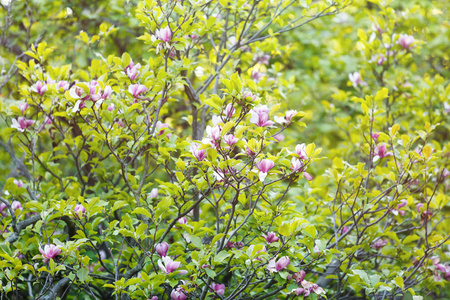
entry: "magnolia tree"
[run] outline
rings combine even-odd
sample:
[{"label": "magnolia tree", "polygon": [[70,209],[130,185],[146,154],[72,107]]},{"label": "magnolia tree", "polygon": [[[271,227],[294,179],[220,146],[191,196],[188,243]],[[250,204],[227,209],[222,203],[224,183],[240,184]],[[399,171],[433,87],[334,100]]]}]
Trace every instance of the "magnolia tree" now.
[{"label": "magnolia tree", "polygon": [[[399,30],[395,9],[381,4],[372,26],[358,32],[358,46],[366,63],[348,75],[348,91],[333,96],[355,105],[348,140],[351,158],[339,147],[331,160],[321,156],[321,149],[305,137],[288,138],[295,131],[301,130],[310,114],[298,105],[287,106],[286,95],[295,89],[295,79],[288,76],[286,59],[293,49],[283,36],[304,30],[306,24],[331,18],[350,6],[348,1],[238,1],[139,1],[133,15],[122,17],[139,21],[138,47],[146,53],[109,53],[92,45],[113,32],[102,24],[93,34],[82,32],[76,37],[96,55],[87,67],[65,64],[51,55],[58,49],[49,41],[31,44],[26,60],[17,59],[11,67],[20,70],[20,85],[14,90],[17,100],[1,104],[3,163],[12,171],[4,183],[0,199],[1,223],[1,294],[10,299],[90,298],[95,299],[250,299],[279,298],[394,299],[405,297],[437,296],[450,275],[442,245],[448,242],[448,222],[443,211],[448,200],[448,144],[441,146],[432,139],[438,122],[443,122],[442,112],[431,108],[420,127],[406,125],[414,119],[405,102],[414,88],[398,70],[404,68],[424,43]],[[438,93],[447,98],[442,77],[436,77],[420,95],[430,98]],[[9,17],[16,2],[4,3]],[[327,171],[323,171],[323,161],[332,161]],[[11,76],[5,78],[9,87],[14,84]],[[364,70],[374,78],[365,78]]]}]

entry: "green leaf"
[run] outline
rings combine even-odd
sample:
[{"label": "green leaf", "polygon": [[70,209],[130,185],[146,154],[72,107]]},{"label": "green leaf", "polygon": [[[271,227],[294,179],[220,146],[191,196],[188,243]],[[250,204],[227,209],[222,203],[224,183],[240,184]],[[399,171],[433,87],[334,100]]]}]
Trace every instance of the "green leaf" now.
[{"label": "green leaf", "polygon": [[87,277],[89,273],[89,270],[86,268],[82,268],[77,271],[77,276],[81,282],[85,282]]}]

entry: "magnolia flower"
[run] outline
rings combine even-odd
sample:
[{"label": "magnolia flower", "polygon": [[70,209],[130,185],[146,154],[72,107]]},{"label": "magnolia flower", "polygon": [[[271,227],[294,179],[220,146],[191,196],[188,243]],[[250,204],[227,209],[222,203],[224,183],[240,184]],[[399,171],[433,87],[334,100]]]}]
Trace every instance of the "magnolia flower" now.
[{"label": "magnolia flower", "polygon": [[448,102],[444,102],[443,104],[444,108],[444,112],[446,113],[450,113],[450,104]]},{"label": "magnolia flower", "polygon": [[325,294],[325,292],[322,288],[317,285],[305,280],[303,280],[302,283],[301,283],[304,289],[304,295],[307,296],[312,292],[313,292],[320,295],[321,294]]},{"label": "magnolia flower", "polygon": [[80,215],[84,217],[85,215],[86,210],[84,206],[80,204],[77,204],[74,209],[75,216],[78,218],[80,217]]},{"label": "magnolia flower", "polygon": [[166,43],[169,43],[171,40],[172,36],[172,32],[169,26],[167,26],[163,29],[156,30],[155,34],[158,39]]},{"label": "magnolia flower", "polygon": [[[252,91],[246,91],[248,92],[243,92],[242,96],[243,98],[252,102],[256,100],[257,98],[258,97],[251,92]],[[250,101],[249,99],[250,97]]]},{"label": "magnolia flower", "polygon": [[[158,121],[156,124],[156,132],[158,132],[158,136],[160,136],[165,132],[164,128],[168,128],[169,126],[169,124],[165,123],[160,122],[162,121]],[[170,138],[171,134],[168,134],[167,137]]]},{"label": "magnolia flower", "polygon": [[380,134],[378,133],[372,133],[371,136],[374,142],[376,143],[378,138]]},{"label": "magnolia flower", "polygon": [[11,209],[14,211],[18,210],[22,210],[23,208],[20,202],[18,201],[13,201],[11,205]]},{"label": "magnolia flower", "polygon": [[204,68],[200,66],[199,66],[195,68],[194,72],[197,77],[202,77],[204,74]]},{"label": "magnolia flower", "polygon": [[387,60],[385,56],[383,54],[375,55],[377,54],[373,55],[372,54],[371,60],[368,62],[372,63],[377,62],[375,63],[379,66],[383,65],[383,63]]},{"label": "magnolia flower", "polygon": [[259,55],[255,55],[254,60],[258,63],[264,64],[265,65],[269,65],[270,55],[266,54],[261,54]]},{"label": "magnolia flower", "polygon": [[304,270],[301,270],[301,271],[294,273],[293,277],[294,279],[297,283],[301,283],[304,280],[306,273]]},{"label": "magnolia flower", "polygon": [[156,245],[155,249],[158,254],[162,257],[165,257],[167,254],[169,248],[169,244],[165,242],[164,242]]},{"label": "magnolia flower", "polygon": [[270,121],[269,118],[269,111],[270,111],[266,105],[263,106],[257,107],[256,107],[250,111],[251,116],[250,121],[252,123],[258,126],[259,127],[265,127],[270,126],[274,124],[274,122]]},{"label": "magnolia flower", "polygon": [[6,216],[7,214],[4,212],[2,211],[5,210],[7,207],[7,205],[2,202],[1,204],[0,202],[0,212],[2,216]]},{"label": "magnolia flower", "polygon": [[211,285],[212,289],[218,294],[220,295],[224,295],[225,291],[225,284],[217,284],[213,282]]},{"label": "magnolia flower", "polygon": [[178,288],[172,290],[171,295],[171,299],[174,300],[185,300],[187,297],[186,292],[182,287],[178,287]]},{"label": "magnolia flower", "polygon": [[128,90],[133,97],[134,98],[141,98],[142,96],[141,94],[146,92],[147,91],[147,87],[145,85],[137,84],[133,84],[128,87]]},{"label": "magnolia flower", "polygon": [[125,68],[125,72],[127,76],[128,76],[130,80],[134,80],[140,76],[140,71],[138,70],[142,67],[141,66],[138,62],[138,64],[133,64],[135,63],[131,60],[128,66],[126,67]]},{"label": "magnolia flower", "polygon": [[368,84],[363,81],[359,72],[349,73],[349,79],[352,83],[354,88],[357,88],[358,86],[359,85],[364,86]]},{"label": "magnolia flower", "polygon": [[377,250],[381,249],[382,248],[387,245],[388,241],[389,240],[378,239],[375,243],[371,245],[371,247]]},{"label": "magnolia flower", "polygon": [[268,236],[264,235],[263,236],[267,242],[268,243],[270,244],[274,242],[277,242],[279,239],[275,234],[274,232],[270,232],[266,235]]},{"label": "magnolia flower", "polygon": [[286,137],[282,134],[280,133],[273,136],[273,138],[277,141],[275,142],[280,142],[284,140],[285,138]]},{"label": "magnolia flower", "polygon": [[299,159],[304,160],[308,159],[308,157],[306,151],[306,145],[303,143],[301,144],[296,145],[295,151],[296,153],[299,157]]},{"label": "magnolia flower", "polygon": [[296,172],[297,171],[301,171],[304,166],[301,160],[297,159],[296,157],[292,157],[291,162],[291,169]]},{"label": "magnolia flower", "polygon": [[390,156],[393,156],[393,153],[391,152],[387,152],[386,145],[384,144],[380,144],[382,145],[378,145],[375,151],[373,159],[373,162],[375,162],[382,158]]},{"label": "magnolia flower", "polygon": [[175,271],[179,267],[181,263],[176,261],[173,261],[169,256],[165,256],[158,260],[158,265],[161,270],[162,271],[167,274],[169,274]]},{"label": "magnolia flower", "polygon": [[44,258],[44,263],[46,263],[61,253],[63,251],[57,246],[52,244],[48,244],[44,246],[44,249],[42,249],[39,245],[39,250],[42,255]]},{"label": "magnolia flower", "polygon": [[206,128],[207,137],[209,137],[205,140],[210,143],[214,148],[218,146],[219,145],[219,141],[221,137],[221,133],[222,129],[219,125],[216,125],[212,127],[208,125]]},{"label": "magnolia flower", "polygon": [[341,230],[341,234],[345,234],[349,229],[349,227],[348,226],[344,226]]},{"label": "magnolia flower", "polygon": [[284,269],[290,264],[290,260],[288,256],[283,256],[276,262],[275,263],[276,258],[273,259],[268,262],[267,269],[272,273],[278,272]]},{"label": "magnolia flower", "polygon": [[158,197],[159,192],[158,188],[153,188],[149,194],[149,197],[152,199],[154,199]]},{"label": "magnolia flower", "polygon": [[194,143],[192,144],[191,145],[191,151],[195,158],[199,161],[203,161],[207,156],[206,149],[200,149],[199,151],[199,145]]},{"label": "magnolia flower", "polygon": [[150,298],[150,300],[158,300],[158,297],[156,296],[152,296],[154,297]]},{"label": "magnolia flower", "polygon": [[275,166],[275,163],[272,161],[268,159],[265,159],[256,163],[256,166],[259,170],[259,180],[263,182],[266,177],[268,172]]},{"label": "magnolia flower", "polygon": [[229,120],[232,117],[235,111],[235,109],[231,103],[229,103],[226,107],[223,113],[224,113],[224,114]]},{"label": "magnolia flower", "polygon": [[58,85],[58,89],[64,89],[62,90],[67,91],[69,89],[70,85],[70,83],[66,81],[63,80],[59,82]]},{"label": "magnolia flower", "polygon": [[105,87],[101,96],[102,99],[105,100],[112,94],[112,90],[111,85],[110,87],[109,85]]},{"label": "magnolia flower", "polygon": [[44,84],[40,81],[38,81],[35,86],[35,87],[32,88],[33,91],[37,93],[41,96],[48,90],[48,86],[45,84]]},{"label": "magnolia flower", "polygon": [[24,132],[26,129],[34,124],[34,121],[32,120],[28,120],[23,117],[18,117],[18,119],[12,119],[11,129],[12,128],[14,128],[21,132]]},{"label": "magnolia flower", "polygon": [[21,180],[14,179],[13,182],[16,186],[20,188],[23,187],[23,181]]},{"label": "magnolia flower", "polygon": [[264,73],[256,71],[252,71],[251,76],[251,77],[254,81],[259,82],[265,75]]},{"label": "magnolia flower", "polygon": [[410,35],[404,34],[400,34],[398,40],[397,39],[397,44],[401,45],[404,49],[408,50],[415,47],[416,46],[412,46],[412,45],[415,41],[414,37]]},{"label": "magnolia flower", "polygon": [[420,203],[416,205],[417,211],[420,213],[421,212],[421,208],[425,205],[422,203]]},{"label": "magnolia flower", "polygon": [[229,134],[227,135],[222,139],[231,147],[232,146],[240,140],[234,136],[235,135]]},{"label": "magnolia flower", "polygon": [[110,104],[107,108],[108,111],[113,111],[115,109],[115,105],[114,104]]},{"label": "magnolia flower", "polygon": [[22,115],[23,115],[28,108],[29,106],[27,102],[23,102],[25,103],[22,103],[18,106],[20,111],[21,111]]},{"label": "magnolia flower", "polygon": [[277,123],[283,124],[285,123],[290,124],[292,122],[292,118],[297,114],[297,111],[295,110],[289,110],[288,112],[287,110],[284,117],[279,117],[275,116],[274,118]]},{"label": "magnolia flower", "polygon": [[178,219],[178,223],[181,224],[187,224],[187,218],[185,217],[181,217],[183,218]]}]

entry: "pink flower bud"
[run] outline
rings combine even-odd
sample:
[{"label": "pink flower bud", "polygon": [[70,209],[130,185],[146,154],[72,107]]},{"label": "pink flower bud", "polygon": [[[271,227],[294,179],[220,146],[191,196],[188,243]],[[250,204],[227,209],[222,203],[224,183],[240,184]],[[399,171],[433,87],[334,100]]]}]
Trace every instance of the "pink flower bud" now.
[{"label": "pink flower bud", "polygon": [[251,92],[252,91],[247,91],[242,94],[242,97],[246,100],[252,102],[256,100],[257,98],[258,97]]},{"label": "pink flower bud", "polygon": [[175,271],[179,267],[181,263],[176,261],[173,261],[169,256],[165,256],[158,260],[158,265],[161,270],[162,271],[167,274],[169,274]]},{"label": "pink flower bud", "polygon": [[41,96],[48,90],[48,86],[44,84],[40,81],[38,81],[35,86],[32,90],[37,93]]},{"label": "pink flower bud", "polygon": [[267,267],[268,270],[273,273],[276,272],[278,272],[284,269],[290,264],[290,260],[289,257],[285,256],[283,256],[276,262],[275,263],[275,258],[269,261]]},{"label": "pink flower bud", "polygon": [[223,296],[225,292],[225,284],[217,284],[213,282],[211,286],[215,293],[216,292],[218,294]]},{"label": "pink flower bud", "polygon": [[274,242],[277,242],[279,239],[275,234],[274,232],[269,232],[266,237],[264,234],[263,236],[267,242],[268,243],[270,244]]},{"label": "pink flower bud", "polygon": [[80,218],[80,216],[84,217],[85,215],[86,210],[84,206],[80,204],[77,204],[74,209],[74,213],[77,218]]},{"label": "pink flower bud", "polygon": [[229,119],[232,118],[233,115],[235,111],[235,109],[231,103],[229,103],[226,107],[224,111],[224,115]]},{"label": "pink flower bud", "polygon": [[191,151],[195,158],[199,161],[203,161],[207,156],[206,149],[204,149],[198,150],[199,146],[199,145],[194,143],[192,144],[191,145]]},{"label": "pink flower bud", "polygon": [[379,239],[375,242],[375,243],[371,245],[371,247],[377,250],[381,249],[382,248],[387,245],[388,241],[387,240]]},{"label": "pink flower bud", "polygon": [[129,93],[134,97],[132,98],[138,99],[142,98],[143,95],[140,95],[147,91],[147,87],[145,85],[137,84],[133,84],[128,87],[128,89]]},{"label": "pink flower bud", "polygon": [[412,45],[415,41],[414,37],[410,35],[404,34],[400,34],[398,40],[397,39],[397,44],[398,44],[404,48],[406,50],[411,50],[409,49],[416,47]]},{"label": "pink flower bud", "polygon": [[155,249],[158,254],[162,257],[165,257],[167,254],[169,247],[168,243],[164,242],[156,245]]},{"label": "pink flower bud", "polygon": [[171,295],[171,299],[174,300],[184,300],[188,297],[187,296],[186,292],[187,293],[182,287],[178,287],[178,288],[172,290]]},{"label": "pink flower bud", "polygon": [[29,106],[27,102],[23,102],[25,103],[21,103],[19,106],[19,108],[22,114],[24,114],[28,108]]},{"label": "pink flower bud", "polygon": [[149,196],[151,199],[155,199],[158,198],[159,192],[158,188],[153,188],[149,194]]},{"label": "pink flower bud", "polygon": [[107,108],[108,111],[113,111],[115,109],[115,105],[114,104],[110,104]]},{"label": "pink flower bud", "polygon": [[14,179],[13,182],[16,186],[20,188],[23,187],[23,181],[21,180]]},{"label": "pink flower bud", "polygon": [[296,145],[295,151],[296,153],[299,157],[299,159],[304,160],[308,159],[308,157],[306,151],[306,145],[303,143],[301,144]]},{"label": "pink flower bud", "polygon": [[364,86],[368,84],[363,81],[359,72],[349,73],[349,79],[352,83],[354,88],[357,88],[359,86]]},{"label": "pink flower bud", "polygon": [[231,147],[232,146],[240,140],[234,136],[235,135],[229,134],[224,137],[224,141]]},{"label": "pink flower bud", "polygon": [[14,211],[18,210],[22,210],[23,208],[20,202],[18,201],[13,201],[11,205],[11,209]]},{"label": "pink flower bud", "polygon": [[57,246],[52,244],[48,244],[44,246],[44,249],[42,249],[39,245],[39,250],[42,255],[44,258],[44,263],[46,263],[57,256],[62,252],[60,248]]},{"label": "pink flower bud", "polygon": [[167,26],[163,29],[156,30],[155,34],[158,39],[166,43],[170,42],[172,37],[172,32],[169,26]]},{"label": "pink flower bud", "polygon": [[264,180],[266,177],[268,172],[275,166],[274,162],[268,159],[265,159],[256,163],[256,167],[260,170],[259,175],[260,181],[264,181]]},{"label": "pink flower bud", "polygon": [[187,218],[185,217],[181,217],[183,218],[178,219],[178,223],[181,224],[187,224]]}]

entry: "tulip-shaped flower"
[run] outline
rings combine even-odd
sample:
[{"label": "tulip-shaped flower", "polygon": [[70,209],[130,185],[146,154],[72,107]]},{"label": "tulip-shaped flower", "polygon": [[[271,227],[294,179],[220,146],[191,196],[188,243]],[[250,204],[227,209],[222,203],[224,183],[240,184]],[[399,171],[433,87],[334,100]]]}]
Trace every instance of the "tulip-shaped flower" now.
[{"label": "tulip-shaped flower", "polygon": [[77,204],[74,209],[75,216],[78,218],[81,216],[84,217],[85,215],[86,210],[84,206],[80,204]]},{"label": "tulip-shaped flower", "polygon": [[40,252],[44,258],[44,263],[46,263],[57,256],[62,252],[60,248],[57,246],[52,244],[48,244],[44,246],[44,249],[42,249],[39,245],[39,250]]},{"label": "tulip-shaped flower", "polygon": [[268,236],[264,235],[263,236],[267,242],[268,243],[270,244],[274,242],[277,242],[279,239],[275,234],[274,232],[270,232],[266,235]]},{"label": "tulip-shaped flower", "polygon": [[169,244],[165,242],[164,242],[156,245],[155,249],[158,254],[162,257],[168,256],[167,255],[167,253],[169,248]]},{"label": "tulip-shaped flower", "polygon": [[24,132],[26,129],[34,124],[34,121],[32,120],[28,120],[23,117],[19,117],[16,121],[16,119],[12,119],[11,129],[12,128],[14,128],[21,132]]},{"label": "tulip-shaped flower", "polygon": [[23,208],[20,202],[18,201],[13,201],[11,205],[11,209],[14,211],[18,210],[22,210]]},{"label": "tulip-shaped flower", "polygon": [[171,40],[172,36],[172,32],[169,26],[166,26],[166,27],[162,29],[156,30],[155,34],[158,39],[166,43],[169,43]]},{"label": "tulip-shaped flower", "polygon": [[137,84],[133,84],[128,87],[128,90],[135,100],[136,102],[136,99],[142,98],[142,95],[140,95],[144,93],[147,91],[147,87],[145,85]]},{"label": "tulip-shaped flower", "polygon": [[225,292],[225,284],[217,284],[213,282],[211,285],[212,289],[218,294],[223,296]]},{"label": "tulip-shaped flower", "polygon": [[229,134],[225,136],[223,140],[231,147],[232,146],[240,140],[234,136],[235,135]]},{"label": "tulip-shaped flower", "polygon": [[131,59],[131,61],[127,67],[125,67],[125,72],[127,76],[128,76],[130,80],[134,80],[140,76],[140,71],[138,70],[142,67],[141,66],[138,62],[138,64],[134,64],[134,63]]},{"label": "tulip-shaped flower", "polygon": [[23,187],[23,181],[21,180],[14,179],[13,182],[16,186],[20,188]]},{"label": "tulip-shaped flower", "polygon": [[195,158],[199,161],[203,161],[207,156],[206,149],[200,149],[199,151],[199,145],[194,143],[194,144],[191,145],[191,151]]},{"label": "tulip-shaped flower", "polygon": [[186,292],[182,287],[178,287],[178,288],[172,290],[171,295],[171,299],[174,300],[185,300],[187,297]]},{"label": "tulip-shaped flower", "polygon": [[277,123],[284,124],[284,123],[289,124],[292,122],[292,118],[297,114],[297,111],[295,110],[289,110],[288,112],[287,110],[284,117],[274,117],[274,118]]},{"label": "tulip-shaped flower", "polygon": [[294,272],[293,278],[297,283],[301,283],[304,279],[306,275],[306,272],[303,270],[300,271],[295,273]]},{"label": "tulip-shaped flower", "polygon": [[259,177],[260,181],[264,181],[269,171],[275,166],[274,162],[268,159],[265,159],[256,163],[256,166],[259,170]]},{"label": "tulip-shaped flower", "polygon": [[115,109],[115,105],[114,104],[110,104],[107,108],[108,111],[113,111]]},{"label": "tulip-shaped flower", "polygon": [[303,143],[301,144],[296,145],[295,151],[296,153],[299,157],[299,159],[304,160],[308,159],[308,157],[306,151],[306,145]]},{"label": "tulip-shaped flower", "polygon": [[349,79],[352,83],[353,87],[356,88],[359,86],[364,86],[368,84],[366,83],[362,80],[361,75],[359,72],[349,73]]},{"label": "tulip-shaped flower", "polygon": [[393,156],[393,153],[391,152],[387,152],[387,149],[385,144],[379,144],[376,149],[374,154],[373,161],[374,162],[378,161],[380,159],[385,158],[383,157]]},{"label": "tulip-shaped flower", "polygon": [[176,261],[173,261],[169,256],[165,256],[158,260],[158,265],[161,270],[162,271],[167,274],[169,274],[175,271],[179,267],[181,263]]},{"label": "tulip-shaped flower", "polygon": [[187,224],[187,218],[185,217],[181,217],[183,218],[178,219],[178,223],[181,224]]},{"label": "tulip-shaped flower", "polygon": [[415,47],[412,45],[415,41],[414,37],[410,35],[404,34],[400,34],[398,40],[397,39],[397,44],[398,44],[404,48],[405,50],[409,50],[410,49]]},{"label": "tulip-shaped flower", "polygon": [[19,106],[20,112],[21,110],[22,115],[25,113],[29,106],[27,102],[23,102],[25,103],[21,103]]},{"label": "tulip-shaped flower", "polygon": [[231,103],[229,103],[226,107],[223,113],[224,113],[224,114],[229,120],[232,117],[235,111],[235,109]]},{"label": "tulip-shaped flower", "polygon": [[246,91],[248,92],[243,92],[242,97],[247,100],[251,102],[255,101],[257,98],[258,97],[251,92],[252,91]]},{"label": "tulip-shaped flower", "polygon": [[258,107],[256,107],[250,111],[251,116],[250,121],[250,122],[258,126],[259,127],[264,127],[271,126],[275,123],[274,122],[269,120],[269,111],[270,111],[266,105]]},{"label": "tulip-shaped flower", "polygon": [[159,192],[158,188],[153,188],[149,194],[149,197],[152,199],[156,199],[158,197],[159,193]]},{"label": "tulip-shaped flower", "polygon": [[35,86],[32,90],[37,93],[41,96],[48,90],[48,86],[43,83],[40,81],[38,81]]},{"label": "tulip-shaped flower", "polygon": [[67,91],[69,89],[70,85],[70,83],[66,81],[62,80],[64,81],[60,81],[58,84],[58,89],[64,89],[62,90]]},{"label": "tulip-shaped flower", "polygon": [[267,269],[272,273],[278,272],[284,269],[290,264],[290,260],[289,257],[285,256],[282,256],[278,261],[274,261],[277,259],[275,258],[273,259],[268,262]]}]

